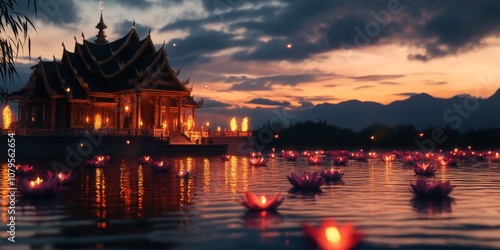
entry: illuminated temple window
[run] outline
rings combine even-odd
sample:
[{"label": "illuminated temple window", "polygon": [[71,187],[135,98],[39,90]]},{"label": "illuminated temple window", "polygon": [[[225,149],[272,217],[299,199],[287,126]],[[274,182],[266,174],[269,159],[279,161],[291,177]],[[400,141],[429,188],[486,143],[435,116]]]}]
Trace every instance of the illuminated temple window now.
[{"label": "illuminated temple window", "polygon": [[8,129],[10,126],[12,122],[12,114],[9,106],[8,105],[4,108],[3,113],[3,127],[4,129]]},{"label": "illuminated temple window", "polygon": [[94,124],[94,128],[97,129],[101,129],[102,125],[102,118],[100,114],[97,114],[95,117]]}]

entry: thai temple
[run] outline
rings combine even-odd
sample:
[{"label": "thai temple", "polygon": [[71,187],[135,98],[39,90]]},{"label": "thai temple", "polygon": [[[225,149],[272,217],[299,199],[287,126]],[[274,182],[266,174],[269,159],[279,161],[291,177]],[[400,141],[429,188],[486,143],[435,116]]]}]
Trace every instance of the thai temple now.
[{"label": "thai temple", "polygon": [[195,110],[201,107],[203,100],[197,103],[191,94],[193,88],[188,86],[189,80],[181,81],[178,77],[180,70],[173,70],[169,64],[164,43],[160,49],[156,49],[150,35],[142,39],[138,36],[134,24],[126,35],[114,41],[107,41],[105,31],[106,27],[101,10],[100,22],[96,25],[98,32],[95,41],[86,40],[82,32],[83,42],[79,42],[75,36],[74,51],[67,50],[64,44],[61,60],[44,61],[40,57],[38,64],[32,67],[32,73],[26,85],[19,91],[10,93],[8,102],[18,102],[18,128],[35,129],[145,129],[162,129],[166,132],[193,129],[195,122]]}]

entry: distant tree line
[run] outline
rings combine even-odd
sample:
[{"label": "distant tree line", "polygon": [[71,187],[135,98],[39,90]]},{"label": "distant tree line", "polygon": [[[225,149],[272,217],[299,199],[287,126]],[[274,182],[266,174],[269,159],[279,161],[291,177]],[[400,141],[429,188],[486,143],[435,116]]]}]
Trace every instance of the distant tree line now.
[{"label": "distant tree line", "polygon": [[[455,148],[467,149],[470,145],[473,150],[492,149],[497,149],[500,145],[500,128],[478,129],[469,129],[463,133],[449,127],[431,127],[421,130],[416,129],[413,125],[403,124],[392,126],[381,123],[375,123],[357,132],[346,128],[340,128],[336,125],[328,124],[324,119],[317,122],[310,121],[294,123],[287,127],[280,126],[279,124],[267,124],[253,131],[253,133],[257,138],[259,145],[264,145],[267,151],[271,148],[282,149],[286,148],[303,149],[345,149],[356,150],[363,149],[367,150],[380,149],[398,149],[427,151],[434,147],[436,151],[440,149],[447,150]],[[268,131],[277,131],[273,135],[269,135]],[[268,133],[260,133],[265,130]]]}]

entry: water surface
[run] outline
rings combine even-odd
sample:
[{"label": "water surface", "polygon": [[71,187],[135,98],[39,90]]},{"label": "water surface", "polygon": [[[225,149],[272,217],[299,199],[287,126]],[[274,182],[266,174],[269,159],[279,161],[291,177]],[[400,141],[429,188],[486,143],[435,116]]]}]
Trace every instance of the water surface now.
[{"label": "water surface", "polygon": [[[333,166],[325,155],[322,166],[309,166],[303,157],[294,162],[287,162],[282,158],[270,160],[267,167],[254,167],[247,165],[245,157],[232,157],[230,161],[221,161],[219,156],[179,157],[158,157],[159,160],[171,160],[175,165],[170,173],[155,173],[147,166],[140,166],[136,158],[112,158],[110,164],[102,169],[79,168],[77,178],[53,199],[45,200],[24,199],[19,193],[16,210],[16,244],[9,244],[9,249],[87,249],[92,248],[139,249],[314,249],[314,245],[303,236],[302,223],[307,222],[317,225],[325,218],[333,218],[341,223],[352,222],[366,234],[358,249],[500,249],[500,163],[477,162],[462,162],[456,167],[439,167],[435,176],[428,179],[449,180],[456,186],[450,198],[436,201],[415,199],[409,189],[409,184],[417,179],[412,169],[397,162],[387,164],[373,159],[366,163],[351,162],[342,168],[345,172],[342,182],[325,184],[318,192],[294,191],[285,176],[291,172],[315,171]],[[249,212],[237,202],[246,190],[271,195],[278,193],[286,197],[276,212]],[[7,191],[2,188],[2,225],[8,223],[7,204]],[[194,178],[180,181],[174,173],[181,169],[192,169]],[[2,186],[7,187],[6,174],[0,175]],[[7,233],[2,231],[2,249],[6,244]],[[50,162],[35,162],[39,166],[49,166]],[[3,164],[1,172],[7,174],[7,165]],[[39,168],[39,175],[45,171]]]}]

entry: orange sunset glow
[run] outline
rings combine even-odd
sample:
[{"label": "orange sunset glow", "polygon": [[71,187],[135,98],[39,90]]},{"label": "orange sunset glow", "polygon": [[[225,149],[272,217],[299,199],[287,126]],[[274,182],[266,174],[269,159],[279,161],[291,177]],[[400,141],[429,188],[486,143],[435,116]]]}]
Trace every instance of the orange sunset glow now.
[{"label": "orange sunset glow", "polygon": [[[165,46],[173,69],[181,68],[179,79],[190,79],[189,87],[193,86],[195,98],[205,98],[204,109],[198,115],[199,120],[219,120],[212,125],[230,129],[229,119],[237,115],[239,120],[256,108],[266,109],[281,108],[297,112],[325,103],[336,104],[351,100],[389,104],[395,101],[404,100],[418,93],[426,93],[437,98],[449,98],[462,94],[483,98],[492,96],[500,86],[500,77],[495,71],[499,63],[494,55],[500,54],[500,38],[496,35],[493,22],[485,22],[478,16],[472,16],[466,24],[455,22],[448,28],[443,17],[449,9],[453,17],[460,18],[461,10],[468,11],[470,2],[452,10],[445,4],[432,8],[423,3],[408,1],[391,1],[387,0],[363,4],[339,3],[324,1],[309,9],[307,2],[270,1],[256,4],[249,1],[235,1],[235,3],[214,5],[205,1],[183,1],[172,3],[149,1],[144,3],[104,1],[102,10],[104,21],[108,26],[106,33],[109,42],[122,37],[133,24],[141,39],[150,34],[157,42],[156,47]],[[75,41],[95,39],[99,5],[97,1],[63,1],[55,7],[39,4],[40,18],[33,20],[39,32],[31,34],[32,59],[28,60],[27,53],[19,58],[18,63],[21,80],[8,89],[16,90],[24,85],[29,75],[29,67],[36,64],[38,55],[44,60],[61,57],[61,43],[72,52]],[[266,121],[256,119],[257,114],[248,114],[254,128]],[[477,7],[488,9],[488,3]],[[455,31],[467,37],[462,39]]]}]

